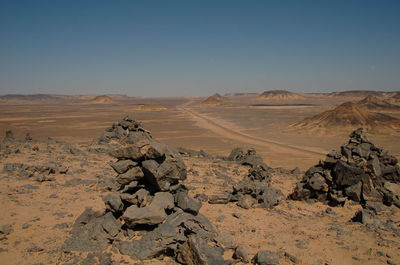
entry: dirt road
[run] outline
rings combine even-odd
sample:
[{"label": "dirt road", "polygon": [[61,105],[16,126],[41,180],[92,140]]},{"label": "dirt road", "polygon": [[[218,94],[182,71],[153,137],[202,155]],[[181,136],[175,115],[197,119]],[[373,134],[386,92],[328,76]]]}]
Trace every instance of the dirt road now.
[{"label": "dirt road", "polygon": [[190,115],[192,119],[196,121],[198,125],[202,127],[210,130],[219,135],[223,137],[228,138],[244,143],[261,147],[265,147],[274,152],[302,156],[307,155],[307,156],[311,155],[314,157],[319,157],[324,156],[327,152],[323,150],[316,149],[290,145],[268,139],[262,138],[244,133],[228,125],[217,122],[212,118],[203,114],[201,114],[192,109],[187,107],[187,102],[186,104],[179,106],[178,109],[183,112]]}]

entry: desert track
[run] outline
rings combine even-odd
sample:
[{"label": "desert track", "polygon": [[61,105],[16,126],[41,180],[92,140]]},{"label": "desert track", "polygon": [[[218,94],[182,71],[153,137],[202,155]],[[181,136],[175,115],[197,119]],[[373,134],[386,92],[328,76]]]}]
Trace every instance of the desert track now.
[{"label": "desert track", "polygon": [[261,138],[244,133],[236,130],[225,125],[222,125],[214,121],[209,117],[205,115],[199,113],[192,109],[187,108],[187,103],[178,107],[178,111],[179,110],[190,115],[194,120],[198,121],[201,126],[214,132],[224,137],[239,141],[245,143],[253,145],[266,147],[274,151],[283,151],[300,153],[304,153],[321,156],[324,156],[327,152],[299,147],[286,144],[267,139]]}]

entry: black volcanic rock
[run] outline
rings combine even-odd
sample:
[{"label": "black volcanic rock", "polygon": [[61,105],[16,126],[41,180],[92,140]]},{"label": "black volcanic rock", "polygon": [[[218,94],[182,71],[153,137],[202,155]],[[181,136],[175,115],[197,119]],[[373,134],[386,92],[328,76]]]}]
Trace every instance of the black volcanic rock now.
[{"label": "black volcanic rock", "polygon": [[399,194],[395,191],[399,190],[400,185],[400,169],[397,159],[376,146],[368,140],[364,133],[363,129],[357,129],[351,133],[348,143],[340,147],[340,151],[333,151],[327,155],[325,160],[310,168],[304,175],[302,180],[298,183],[290,197],[295,200],[299,200],[316,199],[322,201],[326,201],[334,205],[343,204],[346,199],[352,200],[360,203],[364,205],[369,202],[382,202],[388,205],[394,204],[397,205]]},{"label": "black volcanic rock", "polygon": [[148,140],[152,139],[151,134],[142,127],[141,123],[133,119],[128,116],[124,117],[124,118],[105,130],[99,140],[98,139],[99,143],[109,143],[113,140],[120,142],[124,142],[129,144],[131,143],[135,143],[141,140]]}]

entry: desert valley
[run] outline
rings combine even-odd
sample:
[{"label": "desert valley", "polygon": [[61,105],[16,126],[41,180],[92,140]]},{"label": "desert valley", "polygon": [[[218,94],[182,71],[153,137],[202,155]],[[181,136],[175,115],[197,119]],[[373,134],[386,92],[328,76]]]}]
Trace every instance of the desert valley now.
[{"label": "desert valley", "polygon": [[353,91],[313,94],[304,94],[281,90],[274,90],[261,93],[233,93],[222,95],[183,97],[146,98],[121,95],[79,95],[73,96],[48,94],[0,96],[0,134],[4,135],[0,145],[0,195],[3,206],[0,216],[0,264],[288,264],[400,264],[400,140],[400,92]]}]

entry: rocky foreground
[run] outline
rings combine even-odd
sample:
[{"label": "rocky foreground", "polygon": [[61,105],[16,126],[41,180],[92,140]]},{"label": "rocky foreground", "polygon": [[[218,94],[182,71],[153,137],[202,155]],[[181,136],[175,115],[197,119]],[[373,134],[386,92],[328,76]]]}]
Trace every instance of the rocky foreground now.
[{"label": "rocky foreground", "polygon": [[[359,132],[354,132],[348,144],[339,152],[328,154],[327,159],[303,174],[297,169],[270,168],[254,150],[235,149],[226,157],[214,157],[203,152],[181,148],[175,149],[158,142],[136,120],[125,118],[107,129],[99,141],[74,145],[56,140],[37,141],[28,136],[24,139],[15,139],[10,131],[0,144],[2,171],[0,178],[0,197],[4,207],[0,215],[0,260],[2,264],[255,264],[400,264],[400,215],[398,205],[397,160],[372,144]],[[347,177],[348,170],[358,172]]]}]

